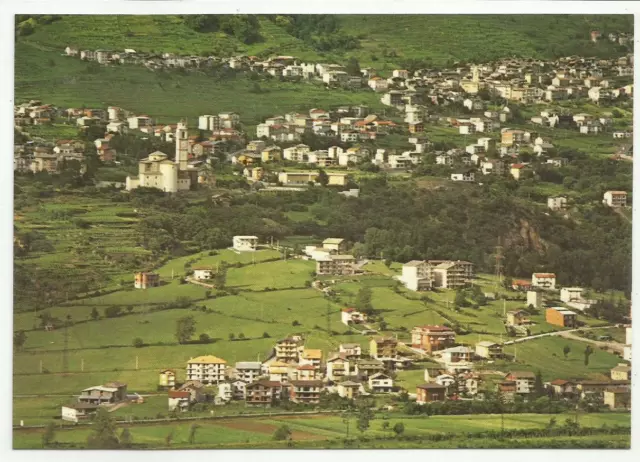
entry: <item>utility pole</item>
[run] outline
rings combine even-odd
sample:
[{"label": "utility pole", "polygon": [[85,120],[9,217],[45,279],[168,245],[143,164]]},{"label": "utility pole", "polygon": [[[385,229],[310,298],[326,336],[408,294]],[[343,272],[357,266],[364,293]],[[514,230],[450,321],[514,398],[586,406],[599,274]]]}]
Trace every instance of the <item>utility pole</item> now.
[{"label": "utility pole", "polygon": [[63,347],[63,353],[62,370],[63,374],[68,373],[68,327],[70,322],[71,316],[67,315],[64,326],[63,336],[64,340]]},{"label": "utility pole", "polygon": [[503,248],[501,244],[501,239],[499,236],[498,240],[498,244],[495,248],[496,252],[495,256],[496,264],[495,262],[496,280],[496,289],[502,281],[502,271],[503,267],[502,260],[504,259],[503,252]]},{"label": "utility pole", "polygon": [[138,357],[136,354],[135,361],[135,370],[138,370],[139,364]]},{"label": "utility pole", "polygon": [[174,269],[172,269],[171,276],[172,281],[174,278]]},{"label": "utility pole", "polygon": [[503,316],[506,316],[506,300],[503,300]]},{"label": "utility pole", "polygon": [[327,303],[326,308],[326,317],[327,327],[327,331],[330,336],[332,335],[331,326],[331,318],[330,314],[331,309],[330,302],[328,298],[326,298]]}]

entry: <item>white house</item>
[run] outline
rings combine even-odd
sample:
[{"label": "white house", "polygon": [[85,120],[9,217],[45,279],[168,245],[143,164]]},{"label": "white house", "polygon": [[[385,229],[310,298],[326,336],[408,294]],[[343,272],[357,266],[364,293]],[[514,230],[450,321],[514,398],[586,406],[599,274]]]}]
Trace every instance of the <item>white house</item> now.
[{"label": "white house", "polygon": [[393,386],[393,379],[387,375],[381,372],[379,372],[369,377],[368,381],[370,390],[374,393],[391,393]]},{"label": "white house", "polygon": [[195,280],[208,280],[213,279],[214,273],[213,268],[209,267],[194,267],[193,269],[194,273],[193,275]]},{"label": "white house", "polygon": [[627,192],[623,191],[608,191],[604,193],[603,203],[611,207],[625,207],[627,202]]},{"label": "white house", "polygon": [[567,202],[567,198],[563,196],[558,196],[554,197],[549,197],[547,200],[547,204],[548,208],[554,211],[558,211],[565,210],[566,208]]},{"label": "white house", "polygon": [[560,300],[566,303],[575,302],[579,302],[583,300],[583,295],[584,289],[579,287],[563,287],[560,292]]},{"label": "white house", "polygon": [[556,275],[553,273],[533,273],[532,278],[532,287],[539,287],[544,289],[548,289],[555,290],[556,279]]},{"label": "white house", "polygon": [[342,322],[346,325],[353,324],[357,324],[361,323],[365,321],[365,317],[363,313],[357,311],[353,308],[344,308],[341,313],[341,318]]},{"label": "white house", "polygon": [[451,180],[454,181],[471,182],[475,181],[475,173],[473,172],[464,172],[462,173],[457,173],[451,174]]},{"label": "white house", "polygon": [[246,383],[250,383],[254,382],[257,378],[261,376],[261,362],[253,362],[247,361],[245,362],[237,362],[235,366],[235,378]]},{"label": "white house", "polygon": [[258,236],[233,236],[233,248],[238,251],[255,251],[257,247],[258,241]]}]

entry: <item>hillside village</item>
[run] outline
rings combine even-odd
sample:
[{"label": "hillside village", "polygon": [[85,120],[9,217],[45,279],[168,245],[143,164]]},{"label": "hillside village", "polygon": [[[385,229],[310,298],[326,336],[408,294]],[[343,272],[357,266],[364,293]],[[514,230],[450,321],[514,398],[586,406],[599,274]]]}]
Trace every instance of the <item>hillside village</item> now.
[{"label": "hillside village", "polygon": [[[61,57],[109,67],[139,66],[150,72],[198,72],[214,68],[248,76],[257,84],[274,80],[369,95],[371,104],[319,104],[315,100],[290,111],[275,110],[255,123],[252,112],[220,107],[179,118],[131,110],[115,105],[63,107],[41,99],[18,100],[14,107],[14,139],[16,288],[35,281],[36,292],[16,296],[14,346],[17,360],[14,370],[14,435],[54,424],[69,435],[109,413],[114,421],[136,427],[175,424],[187,419],[247,432],[245,447],[255,447],[251,425],[224,421],[282,417],[266,425],[270,434],[286,426],[290,435],[272,440],[292,442],[305,430],[319,441],[330,437],[294,423],[294,418],[334,419],[334,429],[355,421],[363,439],[372,420],[407,419],[401,428],[382,424],[378,438],[400,438],[414,416],[493,415],[503,414],[544,415],[545,432],[555,429],[555,415],[568,417],[563,432],[579,432],[578,415],[627,420],[631,407],[631,281],[585,267],[600,264],[583,253],[590,240],[582,225],[622,229],[615,243],[608,234],[601,239],[618,261],[628,257],[621,243],[631,225],[632,190],[628,176],[615,176],[633,163],[633,52],[609,59],[573,56],[552,60],[508,58],[486,63],[454,63],[453,67],[394,69],[312,62],[291,56],[196,56],[84,48],[69,44]],[[629,48],[633,35],[592,30],[589,39]],[[452,225],[467,220],[490,232],[491,243]],[[458,208],[438,210],[437,197],[461,197]],[[376,206],[399,215],[369,217],[364,210]],[[510,219],[511,230],[481,216]],[[436,243],[424,237],[423,228],[443,237]],[[37,399],[28,406],[20,395],[33,392]],[[563,250],[571,254],[572,265],[562,266]],[[590,185],[599,170],[604,171],[602,183]],[[369,223],[360,233],[349,221]],[[545,225],[558,241],[542,236]],[[188,448],[199,427],[193,422]],[[582,247],[572,248],[573,232]]]}]

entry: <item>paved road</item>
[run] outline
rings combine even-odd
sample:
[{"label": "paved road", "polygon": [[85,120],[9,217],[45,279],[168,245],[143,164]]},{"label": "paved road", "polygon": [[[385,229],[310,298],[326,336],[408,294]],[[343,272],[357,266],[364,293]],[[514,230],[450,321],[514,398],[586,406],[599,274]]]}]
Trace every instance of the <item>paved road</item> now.
[{"label": "paved road", "polygon": [[[586,327],[574,329],[562,331],[557,331],[525,337],[520,338],[513,340],[505,342],[504,341],[504,345],[510,345],[515,343],[519,343],[530,340],[544,337],[553,336],[559,336],[557,335],[565,336],[562,334],[573,332],[580,330],[589,330],[607,328],[612,328],[616,326],[612,326]],[[582,339],[581,337],[578,338]]]},{"label": "paved road", "polygon": [[570,332],[563,332],[560,336],[571,339],[594,344],[600,348],[605,347],[611,350],[617,351],[622,354],[624,351],[624,345],[616,342],[600,341],[590,339],[576,335]]}]

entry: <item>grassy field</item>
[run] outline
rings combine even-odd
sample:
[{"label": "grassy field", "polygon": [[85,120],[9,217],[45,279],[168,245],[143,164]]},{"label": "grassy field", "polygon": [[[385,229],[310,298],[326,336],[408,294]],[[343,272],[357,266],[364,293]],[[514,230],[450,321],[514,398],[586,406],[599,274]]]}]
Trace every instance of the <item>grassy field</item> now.
[{"label": "grassy field", "polygon": [[[229,419],[213,421],[199,421],[195,444],[189,444],[188,437],[191,423],[140,425],[129,426],[129,430],[135,443],[148,444],[154,447],[166,447],[164,439],[168,433],[173,432],[172,448],[201,447],[265,447],[278,427],[286,423],[292,431],[292,438],[294,442],[338,440],[344,438],[346,427],[341,416],[315,416],[311,417],[297,416],[295,417],[271,417],[248,419]],[[406,436],[415,437],[443,434],[473,433],[489,430],[499,430],[501,426],[501,418],[497,415],[445,416],[433,416],[429,418],[410,418],[391,415],[384,419],[378,418],[372,421],[369,429],[361,435],[368,438],[384,438],[389,436],[389,431],[382,428],[383,422],[388,422],[392,428],[397,422],[403,422]],[[552,416],[561,424],[564,415],[528,414],[504,416],[504,430],[519,429],[534,429],[543,428]],[[604,424],[611,425],[629,426],[630,414],[592,414],[580,416],[580,425],[587,427],[599,427]],[[75,444],[82,448],[91,429],[79,427],[71,429],[58,431],[55,436],[56,441],[64,445]],[[14,430],[14,448],[32,448],[39,447],[41,430]]]},{"label": "grassy field", "polygon": [[52,104],[67,107],[116,105],[138,113],[147,113],[164,123],[187,118],[193,126],[200,114],[234,111],[239,113],[243,124],[249,125],[260,123],[267,117],[293,111],[304,111],[314,107],[328,108],[348,104],[367,104],[372,107],[381,107],[378,96],[368,91],[326,91],[322,86],[309,83],[291,83],[275,81],[260,82],[261,93],[252,92],[253,82],[241,77],[229,80],[213,79],[203,74],[193,73],[185,75],[175,72],[156,72],[136,66],[100,67],[88,73],[86,63],[74,58],[61,56],[59,52],[44,51],[27,42],[19,41],[16,46],[15,89],[16,102],[37,98]]}]

